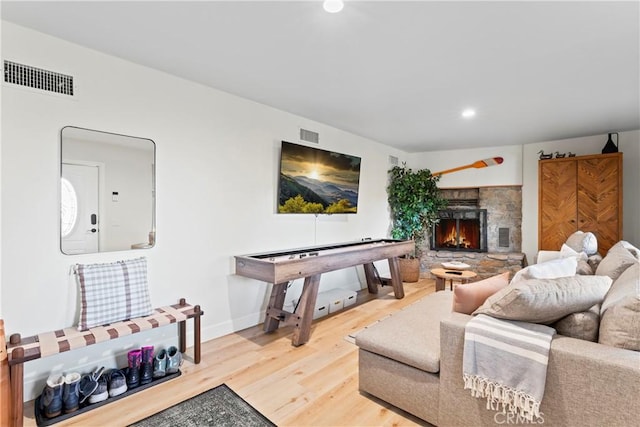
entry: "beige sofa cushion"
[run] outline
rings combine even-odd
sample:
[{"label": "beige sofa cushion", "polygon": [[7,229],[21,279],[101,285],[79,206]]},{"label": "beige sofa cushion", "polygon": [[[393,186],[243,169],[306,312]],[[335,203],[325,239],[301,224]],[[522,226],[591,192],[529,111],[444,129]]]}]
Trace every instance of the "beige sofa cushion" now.
[{"label": "beige sofa cushion", "polygon": [[640,351],[640,263],[637,263],[624,271],[614,283],[603,301],[601,311],[601,319],[599,335],[599,343],[631,350]]},{"label": "beige sofa cushion", "polygon": [[365,329],[356,335],[356,345],[363,349],[431,373],[438,373],[440,369],[440,320],[451,316],[452,296],[452,291],[440,291],[423,298],[417,302]]},{"label": "beige sofa cushion", "polygon": [[607,254],[598,265],[595,274],[609,276],[615,281],[625,270],[638,261],[638,259],[633,255],[632,251],[627,248],[623,242],[619,242],[610,248]]},{"label": "beige sofa cushion", "polygon": [[510,285],[488,298],[482,306],[472,314],[484,314],[501,319],[516,320],[535,323],[552,323],[571,313],[585,311],[595,304],[601,303],[610,287],[613,280],[606,276],[577,276],[549,279],[534,279],[522,281]]},{"label": "beige sofa cushion", "polygon": [[551,325],[556,329],[557,333],[566,336],[593,342],[597,342],[600,320],[600,304],[596,304],[588,310],[569,314]]}]

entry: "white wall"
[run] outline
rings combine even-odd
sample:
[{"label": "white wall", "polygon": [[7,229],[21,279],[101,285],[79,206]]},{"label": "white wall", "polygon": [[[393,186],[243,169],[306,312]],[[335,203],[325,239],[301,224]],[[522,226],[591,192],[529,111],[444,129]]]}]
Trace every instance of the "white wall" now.
[{"label": "white wall", "polygon": [[[260,323],[269,295],[269,285],[234,275],[234,255],[387,235],[389,223],[386,199],[388,156],[401,154],[397,150],[328,126],[87,49],[3,21],[2,30],[2,58],[74,75],[78,84],[75,99],[4,85],[2,93],[2,235],[1,310],[8,333],[19,332],[26,336],[75,324],[78,309],[76,287],[68,271],[74,263],[107,262],[140,256],[143,252],[131,251],[73,256],[63,255],[59,249],[59,193],[60,128],[71,125],[152,139],[157,145],[157,246],[143,253],[148,258],[151,299],[154,307],[174,303],[182,296],[204,309],[202,339],[206,340]],[[312,216],[275,214],[280,140],[296,142],[300,126],[321,133],[321,148],[362,157],[359,205],[357,215]],[[25,364],[25,397],[31,398],[42,389],[43,380],[51,371],[90,370],[98,364],[107,366],[124,365],[124,351],[144,344],[167,345],[176,341],[174,328],[163,328],[152,333],[138,335]],[[340,287],[361,288],[354,268],[324,276],[320,288]]]},{"label": "white wall", "polygon": [[474,168],[467,169],[443,175],[437,185],[441,188],[474,187],[509,185],[522,185],[522,146],[516,145],[513,146],[489,147],[460,150],[450,150],[421,153],[413,155],[407,160],[407,165],[416,169],[428,168],[433,173],[471,164],[476,161],[496,157],[503,157],[503,164],[478,169]]}]

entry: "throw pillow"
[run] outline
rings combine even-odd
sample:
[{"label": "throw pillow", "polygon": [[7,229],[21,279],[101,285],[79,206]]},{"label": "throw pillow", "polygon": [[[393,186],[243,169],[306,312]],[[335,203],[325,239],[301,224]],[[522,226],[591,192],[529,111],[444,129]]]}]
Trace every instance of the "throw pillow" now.
[{"label": "throw pillow", "polygon": [[473,314],[485,314],[497,318],[547,324],[552,323],[572,313],[586,310],[596,304],[601,303],[611,284],[612,280],[605,276],[576,276],[548,279],[532,279],[509,285],[488,298]]},{"label": "throw pillow", "polygon": [[619,242],[612,246],[606,255],[599,264],[596,270],[596,275],[603,275],[611,277],[614,281],[628,268],[634,264],[638,263],[638,259],[624,246],[622,242]]},{"label": "throw pillow", "polygon": [[458,285],[454,288],[453,303],[453,311],[466,314],[470,314],[483,304],[485,300],[496,292],[505,287],[509,284],[509,271],[477,282],[470,283],[463,285]]},{"label": "throw pillow", "polygon": [[636,263],[622,273],[614,283],[602,303],[599,339],[599,343],[631,350],[640,351],[640,264]]},{"label": "throw pillow", "polygon": [[560,257],[565,258],[571,257],[575,257],[578,261],[582,260],[586,261],[588,259],[588,255],[584,252],[580,252],[576,251],[572,248],[566,244],[563,244],[560,251]]},{"label": "throw pillow", "polygon": [[603,259],[601,255],[600,254],[597,254],[589,256],[587,261],[590,266],[594,272],[594,274],[599,264],[602,260]]},{"label": "throw pillow", "polygon": [[556,329],[557,333],[566,336],[593,342],[597,342],[598,338],[598,333],[600,321],[600,304],[596,304],[586,311],[571,313],[551,325]]},{"label": "throw pillow", "polygon": [[627,249],[631,254],[639,260],[640,260],[640,249],[634,246],[628,242],[626,241],[620,241],[621,245]]},{"label": "throw pillow", "polygon": [[532,279],[549,279],[563,277],[573,276],[576,274],[577,266],[577,260],[574,256],[569,258],[561,258],[555,259],[541,263],[531,265],[517,272],[512,279],[511,284],[515,284],[523,280]]},{"label": "throw pillow", "polygon": [[93,327],[152,314],[153,310],[150,300],[147,283],[147,263],[145,258],[102,264],[76,264],[74,268],[77,283],[79,287],[81,304],[78,328],[81,332]]},{"label": "throw pillow", "polygon": [[571,235],[567,238],[566,245],[570,247],[577,252],[584,252],[588,255],[592,255],[597,253],[598,246],[596,237],[593,233],[589,232],[576,231]]},{"label": "throw pillow", "polygon": [[581,275],[593,275],[594,271],[589,263],[585,260],[579,260],[577,265],[576,274]]}]

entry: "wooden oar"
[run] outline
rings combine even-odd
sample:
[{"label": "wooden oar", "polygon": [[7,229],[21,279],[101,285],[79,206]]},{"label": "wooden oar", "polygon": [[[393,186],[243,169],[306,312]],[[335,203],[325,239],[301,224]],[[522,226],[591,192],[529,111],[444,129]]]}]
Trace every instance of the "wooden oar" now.
[{"label": "wooden oar", "polygon": [[432,173],[433,176],[437,176],[454,172],[470,168],[485,168],[485,167],[498,165],[503,163],[503,157],[494,157],[486,159],[476,161],[470,164],[454,168],[438,172]]}]

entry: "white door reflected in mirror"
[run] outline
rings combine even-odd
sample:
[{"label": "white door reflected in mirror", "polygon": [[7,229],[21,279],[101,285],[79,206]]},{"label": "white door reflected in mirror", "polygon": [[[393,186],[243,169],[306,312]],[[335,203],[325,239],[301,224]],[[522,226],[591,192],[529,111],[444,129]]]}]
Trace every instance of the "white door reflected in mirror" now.
[{"label": "white door reflected in mirror", "polygon": [[99,210],[98,199],[98,183],[99,171],[98,166],[92,166],[63,163],[62,168],[61,191],[61,234],[62,238],[61,245],[62,251],[66,254],[99,253],[99,219],[97,214]]},{"label": "white door reflected in mirror", "polygon": [[67,126],[61,130],[61,181],[60,204],[60,245],[62,253],[70,255],[76,254],[152,248],[155,243],[155,143],[148,139]]}]

